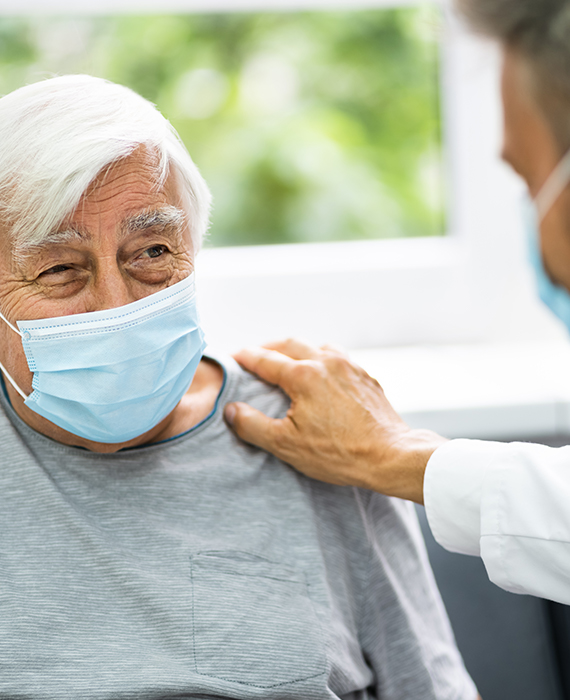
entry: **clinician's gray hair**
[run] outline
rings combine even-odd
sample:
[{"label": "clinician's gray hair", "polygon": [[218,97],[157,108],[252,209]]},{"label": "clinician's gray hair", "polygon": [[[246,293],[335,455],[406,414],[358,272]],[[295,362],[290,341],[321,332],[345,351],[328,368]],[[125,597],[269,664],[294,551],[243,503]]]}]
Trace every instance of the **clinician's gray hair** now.
[{"label": "clinician's gray hair", "polygon": [[562,149],[570,149],[570,0],[455,0],[456,6],[476,30],[497,39],[505,45],[518,51],[524,56],[531,70],[535,99],[542,108]]},{"label": "clinician's gray hair", "polygon": [[97,176],[141,147],[145,146],[157,162],[157,186],[162,185],[170,174],[177,178],[182,204],[188,217],[194,250],[198,251],[208,226],[211,196],[206,184],[174,129],[152,104],[128,88],[86,75],[72,75],[45,80],[19,89],[0,99],[0,221],[13,239],[16,253],[26,248],[43,244],[76,208],[82,196]]}]

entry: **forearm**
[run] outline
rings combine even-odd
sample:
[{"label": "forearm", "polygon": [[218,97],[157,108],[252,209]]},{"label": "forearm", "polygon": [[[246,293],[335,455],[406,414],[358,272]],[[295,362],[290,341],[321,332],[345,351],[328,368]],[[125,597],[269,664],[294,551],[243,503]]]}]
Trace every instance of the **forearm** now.
[{"label": "forearm", "polygon": [[365,487],[386,495],[409,500],[424,505],[424,482],[427,465],[434,452],[448,440],[428,430],[408,430],[396,443],[387,447],[383,439],[378,441],[377,452],[370,457],[370,463],[362,468],[362,473],[368,475],[368,482],[361,484]]}]

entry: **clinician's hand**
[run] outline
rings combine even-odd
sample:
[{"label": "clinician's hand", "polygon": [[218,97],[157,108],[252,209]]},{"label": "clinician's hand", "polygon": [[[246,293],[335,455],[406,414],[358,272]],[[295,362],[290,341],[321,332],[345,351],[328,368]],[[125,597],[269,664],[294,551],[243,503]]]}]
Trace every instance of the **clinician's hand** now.
[{"label": "clinician's hand", "polygon": [[410,429],[392,408],[378,382],[339,351],[327,346],[317,349],[293,339],[259,348],[242,350],[234,356],[241,366],[270,383],[280,386],[291,399],[291,406],[284,420],[271,419],[244,403],[227,404],[224,416],[240,438],[270,452],[311,478],[340,485],[352,485],[423,503],[423,484],[425,469],[431,454],[447,440],[429,431]]}]

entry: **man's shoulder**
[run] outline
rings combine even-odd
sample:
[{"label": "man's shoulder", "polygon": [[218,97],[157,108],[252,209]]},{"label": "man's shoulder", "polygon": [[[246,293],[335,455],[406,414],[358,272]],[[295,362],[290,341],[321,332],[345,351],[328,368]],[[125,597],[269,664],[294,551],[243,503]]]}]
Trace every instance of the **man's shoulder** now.
[{"label": "man's shoulder", "polygon": [[280,418],[285,416],[290,404],[289,398],[277,387],[269,384],[241,368],[230,356],[217,353],[208,349],[206,356],[216,361],[223,367],[225,374],[224,403],[237,402],[244,402],[261,411],[272,418]]}]

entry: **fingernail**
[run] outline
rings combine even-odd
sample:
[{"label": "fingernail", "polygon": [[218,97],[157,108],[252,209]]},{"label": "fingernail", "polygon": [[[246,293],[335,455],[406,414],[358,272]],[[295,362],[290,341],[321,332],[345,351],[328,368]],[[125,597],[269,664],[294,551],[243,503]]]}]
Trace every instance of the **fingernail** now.
[{"label": "fingernail", "polygon": [[233,425],[236,413],[236,408],[234,405],[230,404],[228,405],[227,405],[225,409],[224,414],[225,419],[230,426]]}]

